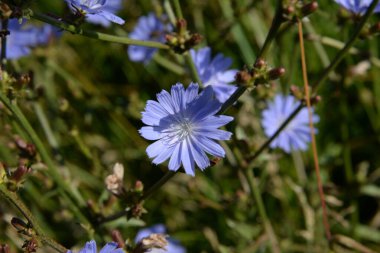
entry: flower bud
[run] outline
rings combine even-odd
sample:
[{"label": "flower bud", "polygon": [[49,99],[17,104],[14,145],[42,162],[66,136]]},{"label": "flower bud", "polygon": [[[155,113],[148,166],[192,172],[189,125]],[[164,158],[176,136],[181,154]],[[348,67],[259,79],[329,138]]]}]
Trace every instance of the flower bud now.
[{"label": "flower bud", "polygon": [[235,76],[235,81],[239,84],[249,84],[252,78],[251,74],[247,71],[246,70],[242,70],[242,71],[237,72]]},{"label": "flower bud", "polygon": [[279,78],[283,75],[285,74],[285,68],[281,67],[277,68],[275,68],[271,69],[268,73],[269,80],[275,80]]},{"label": "flower bud", "polygon": [[30,168],[28,168],[28,167],[24,165],[21,165],[12,173],[11,178],[13,180],[17,183],[21,181],[25,174],[26,174],[30,172]]},{"label": "flower bud", "polygon": [[112,230],[111,235],[113,241],[117,243],[118,243],[118,248],[123,248],[125,247],[125,243],[123,238],[119,230]]},{"label": "flower bud", "polygon": [[14,217],[11,220],[11,224],[15,227],[17,231],[23,231],[27,229],[28,229],[28,225],[22,220],[20,218]]},{"label": "flower bud", "polygon": [[317,2],[315,1],[314,0],[313,2],[306,4],[302,7],[301,12],[302,16],[304,17],[309,15],[316,11],[318,8],[319,7]]},{"label": "flower bud", "polygon": [[137,192],[142,193],[144,189],[144,187],[143,183],[139,180],[135,182],[135,184],[134,188],[135,192]]},{"label": "flower bud", "polygon": [[176,27],[177,25],[177,30],[180,35],[185,35],[187,30],[187,21],[184,19],[179,19],[177,22]]},{"label": "flower bud", "polygon": [[27,240],[25,241],[22,247],[26,253],[29,253],[36,252],[38,246],[38,242],[35,238],[31,238],[33,239]]},{"label": "flower bud", "polygon": [[266,61],[264,59],[260,58],[258,59],[257,60],[254,65],[254,68],[261,69],[265,68],[267,65]]}]

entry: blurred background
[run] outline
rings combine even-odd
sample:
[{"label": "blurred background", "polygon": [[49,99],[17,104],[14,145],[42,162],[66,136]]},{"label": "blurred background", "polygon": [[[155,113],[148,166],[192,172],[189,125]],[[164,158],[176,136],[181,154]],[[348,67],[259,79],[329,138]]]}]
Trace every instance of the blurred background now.
[{"label": "blurred background", "polygon": [[[146,190],[164,175],[168,164],[153,165],[144,151],[150,142],[140,137],[137,130],[142,127],[141,114],[148,99],[154,100],[157,93],[180,81],[186,86],[193,80],[183,57],[167,50],[159,50],[148,64],[129,61],[126,46],[63,32],[61,36],[52,39],[48,45],[34,48],[31,55],[7,62],[7,70],[14,75],[29,74],[32,80],[28,85],[2,84],[3,92],[10,92],[49,152],[62,177],[81,195],[88,207],[87,214],[90,219],[97,214],[107,216],[126,208],[126,201],[117,198],[107,191],[104,181],[117,161],[125,166],[124,181],[126,189],[133,188],[137,180],[142,181]],[[119,230],[124,239],[133,240],[139,228],[159,223],[165,224],[168,234],[179,241],[189,252],[249,253],[272,251],[256,204],[240,166],[238,153],[247,154],[254,153],[267,138],[261,126],[261,112],[278,92],[289,94],[290,85],[303,86],[297,24],[291,24],[280,32],[264,58],[271,67],[282,66],[287,72],[281,79],[248,92],[226,113],[236,119],[225,128],[233,133],[233,139],[222,144],[227,153],[227,157],[203,172],[198,170],[195,177],[179,173],[144,203],[145,212],[139,220],[122,218],[94,227],[92,233],[85,227],[46,171],[46,167],[38,154],[18,193],[37,219],[45,232],[67,248],[80,247],[94,235],[100,245],[112,240],[111,230]],[[379,41],[377,35],[363,36],[317,91],[322,99],[315,108],[319,118],[317,140],[322,179],[325,192],[331,230],[334,239],[333,252],[380,252],[380,155],[380,78]],[[253,171],[269,218],[283,252],[329,252],[322,221],[322,213],[311,151],[286,153],[278,149],[269,149],[256,160]],[[276,1],[225,0],[203,1],[184,1],[180,2],[189,30],[202,34],[203,40],[197,48],[211,46],[213,56],[222,53],[233,60],[232,68],[243,69],[244,65],[251,66],[265,40],[275,12]],[[314,82],[352,34],[358,21],[334,1],[318,1],[319,9],[303,20],[307,63],[310,83]],[[83,29],[125,36],[133,30],[138,18],[151,12],[165,13],[167,1],[142,1],[126,0],[117,15],[127,20],[124,26],[113,24],[108,28],[88,23],[82,25]],[[2,105],[0,115],[0,158],[5,167],[17,168],[20,158],[17,140],[31,141],[6,108]],[[23,217],[9,203],[0,200],[0,243],[8,243],[14,251],[20,250],[23,239],[9,223],[13,216]],[[64,1],[33,1],[31,9],[55,17],[68,16],[69,10]],[[368,21],[372,25],[380,21],[377,13]],[[32,19],[27,21],[38,26],[43,23]]]}]

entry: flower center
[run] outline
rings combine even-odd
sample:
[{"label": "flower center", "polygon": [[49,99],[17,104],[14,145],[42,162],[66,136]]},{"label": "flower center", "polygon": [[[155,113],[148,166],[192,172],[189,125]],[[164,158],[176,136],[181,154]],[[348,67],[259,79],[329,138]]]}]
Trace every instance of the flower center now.
[{"label": "flower center", "polygon": [[177,143],[182,141],[193,133],[194,127],[194,125],[189,119],[185,118],[181,118],[183,119],[178,119],[168,126],[169,127],[162,132],[166,135],[163,138],[164,143],[168,145],[172,145],[177,144]]}]

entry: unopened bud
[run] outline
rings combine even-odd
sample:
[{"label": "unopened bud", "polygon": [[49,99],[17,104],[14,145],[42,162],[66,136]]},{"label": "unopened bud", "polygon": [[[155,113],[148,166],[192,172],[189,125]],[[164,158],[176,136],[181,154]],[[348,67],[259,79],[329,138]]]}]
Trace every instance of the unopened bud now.
[{"label": "unopened bud", "polygon": [[167,44],[172,45],[174,45],[178,43],[178,41],[177,37],[170,34],[166,34],[165,37],[165,41],[166,39]]},{"label": "unopened bud", "polygon": [[285,74],[285,68],[281,67],[277,68],[275,68],[270,70],[268,73],[269,80],[275,80],[279,78]]},{"label": "unopened bud", "polygon": [[302,7],[301,12],[303,17],[307,16],[311,14],[317,10],[318,8],[319,7],[317,2],[315,1],[312,2],[307,4]]},{"label": "unopened bud", "polygon": [[316,96],[315,96],[310,99],[311,105],[314,105],[320,102],[322,98],[318,95]]},{"label": "unopened bud", "polygon": [[235,81],[239,84],[247,84],[251,81],[252,77],[250,73],[248,71],[244,70],[237,72],[235,76]]},{"label": "unopened bud", "polygon": [[185,19],[179,19],[177,22],[177,30],[180,35],[185,35],[185,34],[187,30],[187,23]]},{"label": "unopened bud", "polygon": [[254,69],[255,68],[261,69],[267,66],[266,61],[261,58],[257,59],[257,60],[254,65]]},{"label": "unopened bud", "polygon": [[137,193],[138,192],[142,193],[144,189],[144,187],[143,183],[139,180],[135,182],[135,186],[134,189]]},{"label": "unopened bud", "polygon": [[303,98],[303,94],[297,86],[293,85],[291,85],[290,90],[291,94],[299,100],[301,100]]}]

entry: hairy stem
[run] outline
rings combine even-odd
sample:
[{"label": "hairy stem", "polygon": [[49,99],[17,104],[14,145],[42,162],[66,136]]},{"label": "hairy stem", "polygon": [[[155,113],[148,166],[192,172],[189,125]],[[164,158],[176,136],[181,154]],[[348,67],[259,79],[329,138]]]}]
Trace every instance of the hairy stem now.
[{"label": "hairy stem", "polygon": [[123,44],[132,45],[136,45],[161,49],[170,49],[170,47],[162,43],[153,41],[143,41],[131,39],[127,37],[123,37],[102,33],[91,31],[85,30],[70,24],[63,23],[63,22],[43,14],[37,13],[32,13],[31,17],[37,20],[53,25],[62,29],[70,32],[74,34],[85,36],[87,37],[104,41],[113,42]]}]

